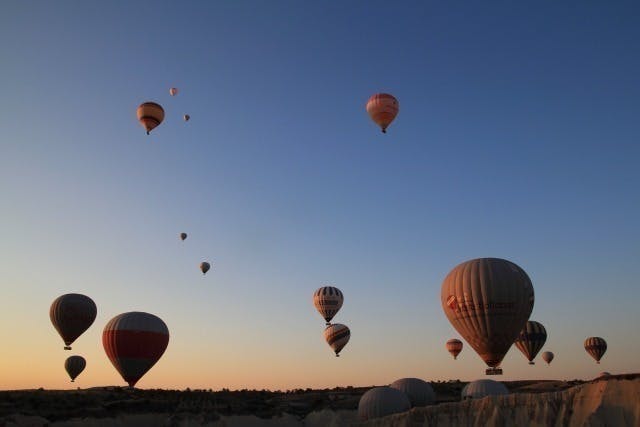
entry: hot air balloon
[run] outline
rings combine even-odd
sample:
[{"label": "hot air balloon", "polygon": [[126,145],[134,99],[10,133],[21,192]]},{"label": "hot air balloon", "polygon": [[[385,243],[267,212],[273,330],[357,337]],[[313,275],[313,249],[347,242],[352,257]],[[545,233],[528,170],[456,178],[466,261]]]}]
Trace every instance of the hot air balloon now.
[{"label": "hot air balloon", "polygon": [[186,122],[190,120],[190,115],[186,114],[183,116],[183,120]]},{"label": "hot air balloon", "polygon": [[339,357],[340,352],[348,342],[350,338],[350,331],[348,327],[342,324],[337,324],[337,323],[326,327],[323,333],[326,341],[335,353],[336,357]]},{"label": "hot air balloon", "polygon": [[455,361],[457,359],[457,355],[461,352],[463,347],[463,343],[460,340],[456,339],[451,339],[446,342],[446,348],[449,353],[453,356]]},{"label": "hot air balloon", "polygon": [[102,336],[103,346],[108,357],[118,372],[130,387],[134,387],[141,377],[153,367],[166,350],[169,340],[169,331],[166,324],[155,315],[143,312],[127,312],[119,315],[110,320],[105,327]]},{"label": "hot air balloon", "polygon": [[54,300],[50,308],[50,318],[53,325],[62,338],[65,344],[64,350],[71,350],[70,345],[83,333],[91,326],[95,319],[97,314],[97,309],[96,305],[92,299],[82,294],[65,294]]},{"label": "hot air balloon", "polygon": [[603,356],[607,349],[607,343],[603,338],[599,337],[590,337],[585,340],[584,345],[586,351],[595,359],[598,364],[600,364],[600,360]]},{"label": "hot air balloon", "polygon": [[203,275],[207,273],[210,269],[211,266],[210,265],[208,262],[202,262],[200,265],[200,270],[202,271]]},{"label": "hot air balloon", "polygon": [[505,395],[509,393],[507,388],[502,383],[487,379],[481,379],[469,383],[462,389],[461,396],[462,400],[478,398],[481,398],[492,395]]},{"label": "hot air balloon", "polygon": [[173,87],[171,88],[170,88],[169,92],[171,96],[173,96],[177,95],[178,91],[178,89],[174,87]]},{"label": "hot air balloon", "polygon": [[344,299],[343,293],[337,288],[330,286],[326,286],[318,289],[314,292],[313,299],[313,303],[318,311],[326,321],[326,325],[330,325],[330,322],[340,309],[342,307]]},{"label": "hot air balloon", "polygon": [[553,353],[549,351],[546,351],[541,354],[542,359],[549,365],[554,358],[554,354]]},{"label": "hot air balloon", "polygon": [[399,110],[399,104],[396,98],[390,94],[382,93],[378,93],[370,97],[366,105],[366,110],[373,121],[381,127],[383,133],[386,133],[387,128],[395,118]]},{"label": "hot air balloon", "polygon": [[529,365],[534,365],[533,359],[545,344],[547,337],[546,331],[543,325],[535,321],[528,321],[514,342],[516,346],[524,355],[529,361]]},{"label": "hot air balloon", "polygon": [[74,382],[75,378],[85,369],[86,365],[86,360],[81,356],[75,355],[67,358],[65,362],[65,369],[71,379],[71,382]]},{"label": "hot air balloon", "polygon": [[154,102],[145,102],[138,107],[137,112],[137,117],[141,125],[145,128],[147,135],[155,128],[163,122],[165,114],[164,110],[161,105]]},{"label": "hot air balloon", "polygon": [[393,388],[384,386],[385,387],[374,387],[363,394],[360,399],[358,406],[358,415],[361,420],[365,421],[393,414],[407,411],[411,409],[411,404],[407,395],[401,391]]},{"label": "hot air balloon", "polygon": [[180,232],[180,238],[183,242],[187,237],[187,233],[182,232],[181,234]]},{"label": "hot air balloon", "polygon": [[510,261],[494,258],[480,258],[461,263],[452,270],[443,281],[441,289],[441,301],[444,312],[453,326],[489,367],[485,374],[501,374],[500,363],[529,318],[534,304],[534,291],[531,281],[524,270]]},{"label": "hot air balloon", "polygon": [[417,407],[430,405],[435,403],[436,396],[432,386],[427,382],[421,379],[415,378],[403,378],[393,382],[389,387],[399,390],[406,394],[410,401],[412,407]]}]

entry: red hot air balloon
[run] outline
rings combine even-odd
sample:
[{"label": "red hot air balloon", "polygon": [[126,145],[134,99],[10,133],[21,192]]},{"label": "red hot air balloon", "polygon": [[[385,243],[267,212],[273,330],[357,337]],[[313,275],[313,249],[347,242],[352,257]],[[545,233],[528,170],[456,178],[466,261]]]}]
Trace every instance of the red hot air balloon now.
[{"label": "red hot air balloon", "polygon": [[379,93],[371,96],[366,105],[366,110],[373,121],[380,126],[383,133],[386,133],[387,128],[395,118],[397,116],[399,109],[399,104],[397,99],[392,95],[384,93]]},{"label": "red hot air balloon", "polygon": [[97,314],[97,309],[96,305],[92,299],[82,294],[65,294],[54,300],[50,308],[50,319],[53,325],[62,338],[65,344],[64,350],[71,350],[70,345],[83,333],[91,326],[95,319]]},{"label": "red hot air balloon", "polygon": [[145,102],[138,107],[137,112],[137,119],[145,129],[148,136],[152,130],[161,124],[164,119],[165,114],[164,110],[162,106],[154,102]]},{"label": "red hot air balloon", "polygon": [[105,327],[102,336],[103,346],[108,357],[116,369],[130,387],[134,387],[141,377],[153,367],[166,350],[169,340],[169,331],[166,324],[155,315],[143,312],[127,312],[119,315],[110,320]]},{"label": "red hot air balloon", "polygon": [[451,339],[446,342],[446,348],[449,353],[453,356],[455,361],[457,359],[457,355],[461,352],[463,348],[463,344],[460,340],[456,339]]}]

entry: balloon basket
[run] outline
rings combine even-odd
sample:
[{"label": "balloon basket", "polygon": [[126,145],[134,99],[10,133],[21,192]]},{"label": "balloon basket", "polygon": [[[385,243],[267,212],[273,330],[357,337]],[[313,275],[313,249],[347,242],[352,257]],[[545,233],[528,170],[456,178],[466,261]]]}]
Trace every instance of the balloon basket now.
[{"label": "balloon basket", "polygon": [[532,360],[531,362],[530,360],[529,365],[535,365],[535,364]]},{"label": "balloon basket", "polygon": [[73,349],[69,346],[64,346],[64,350],[70,350]]},{"label": "balloon basket", "polygon": [[489,368],[485,370],[486,375],[502,375],[503,373],[502,369],[500,368]]}]

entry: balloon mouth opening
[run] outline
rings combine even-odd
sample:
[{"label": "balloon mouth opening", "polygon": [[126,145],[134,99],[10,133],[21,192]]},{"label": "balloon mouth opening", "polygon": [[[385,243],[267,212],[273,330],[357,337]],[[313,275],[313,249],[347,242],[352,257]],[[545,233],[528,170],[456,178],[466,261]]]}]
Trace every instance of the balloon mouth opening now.
[{"label": "balloon mouth opening", "polygon": [[69,345],[65,345],[67,346],[64,346],[64,350],[70,350],[72,349]]}]

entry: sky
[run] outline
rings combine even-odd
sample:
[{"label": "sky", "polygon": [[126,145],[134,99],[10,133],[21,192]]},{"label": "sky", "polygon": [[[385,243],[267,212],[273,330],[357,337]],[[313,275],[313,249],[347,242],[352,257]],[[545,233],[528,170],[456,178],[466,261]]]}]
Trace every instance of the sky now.
[{"label": "sky", "polygon": [[[505,257],[522,267],[533,281],[536,299],[531,319],[545,324],[554,363],[531,366],[517,349],[511,348],[503,363],[503,380],[592,378],[600,372],[640,372],[638,261],[640,257],[640,119],[640,4],[636,2],[383,2],[220,1],[216,2],[41,2],[8,0],[0,5],[0,196],[0,389],[88,387],[125,384],[105,355],[100,338],[105,324],[118,313],[143,310],[161,317],[172,334],[165,355],[137,385],[142,388],[280,389],[380,385],[405,377],[471,380],[484,377],[484,364],[467,344],[456,362],[444,349],[445,340],[458,336],[441,309],[440,287],[447,273],[460,262],[477,257]],[[66,352],[48,317],[49,306],[57,296],[72,292],[88,294],[98,305],[97,321]],[[312,292],[327,284],[342,289],[346,301],[334,321],[351,327],[351,340],[337,359],[323,339],[324,321],[312,305]],[[363,106],[377,92],[393,93],[401,110],[385,136],[370,119]],[[145,101],[161,102],[167,114],[164,122],[147,137],[135,117],[136,106]],[[598,366],[582,348],[587,336],[604,336],[610,347]],[[88,368],[71,385],[62,365],[69,354],[84,355]],[[213,269],[204,277],[197,267],[206,259]],[[175,98],[168,95],[170,86],[181,90]]]}]

